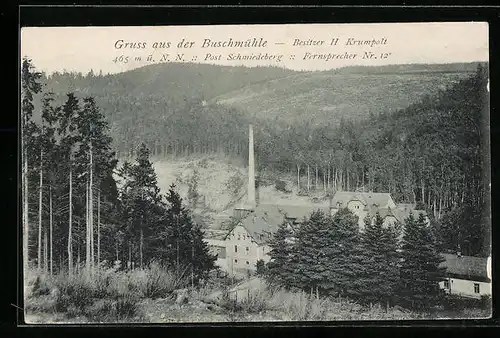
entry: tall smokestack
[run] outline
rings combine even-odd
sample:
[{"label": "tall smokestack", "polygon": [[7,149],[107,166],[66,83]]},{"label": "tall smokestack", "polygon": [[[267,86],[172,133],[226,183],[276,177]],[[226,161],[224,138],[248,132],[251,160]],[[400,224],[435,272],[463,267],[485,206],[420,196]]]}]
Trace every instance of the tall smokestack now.
[{"label": "tall smokestack", "polygon": [[255,182],[255,169],[254,150],[253,127],[252,125],[249,125],[249,155],[248,172],[249,176],[248,181],[248,202],[253,209],[256,205]]}]

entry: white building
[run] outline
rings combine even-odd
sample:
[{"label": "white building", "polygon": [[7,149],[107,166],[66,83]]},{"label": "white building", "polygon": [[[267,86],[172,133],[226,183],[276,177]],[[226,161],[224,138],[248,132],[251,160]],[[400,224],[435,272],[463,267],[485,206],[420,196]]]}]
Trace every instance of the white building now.
[{"label": "white building", "polygon": [[205,230],[204,239],[208,246],[212,255],[218,255],[215,263],[222,271],[228,271],[226,256],[226,245],[225,238],[228,231],[212,230]]},{"label": "white building", "polygon": [[446,280],[440,283],[440,287],[448,293],[473,298],[480,298],[484,295],[488,295],[491,296],[492,289],[491,282],[491,277],[488,272],[488,258],[465,256],[450,254],[443,254],[445,261],[441,263],[441,267],[446,268]]},{"label": "white building", "polygon": [[417,219],[421,212],[425,217],[428,224],[429,220],[424,210],[417,210],[415,205],[410,203],[404,203],[396,204],[389,193],[359,192],[337,191],[331,201],[331,208],[330,212],[332,216],[339,210],[343,208],[347,208],[356,215],[358,216],[358,224],[361,231],[365,226],[365,219],[367,216],[374,219],[377,212],[384,220],[384,225],[393,224],[397,222],[403,224],[405,219],[409,217],[410,213]]}]

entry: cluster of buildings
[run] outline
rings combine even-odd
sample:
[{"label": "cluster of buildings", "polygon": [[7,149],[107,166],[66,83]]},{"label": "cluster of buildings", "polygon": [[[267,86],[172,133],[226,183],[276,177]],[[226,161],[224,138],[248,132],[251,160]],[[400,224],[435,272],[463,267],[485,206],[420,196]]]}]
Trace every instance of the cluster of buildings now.
[{"label": "cluster of buildings", "polygon": [[[303,219],[310,216],[314,211],[321,211],[332,216],[342,208],[347,208],[357,216],[360,232],[364,229],[366,217],[374,217],[377,213],[384,219],[384,225],[389,225],[398,222],[402,223],[412,212],[416,217],[421,213],[427,218],[425,211],[416,209],[414,204],[397,204],[388,193],[359,192],[337,191],[329,201],[325,203],[278,204],[258,203],[256,198],[255,179],[255,166],[253,148],[253,131],[250,125],[249,134],[249,161],[248,198],[246,204],[234,209],[232,218],[236,223],[228,230],[206,230],[205,240],[217,257],[216,264],[230,276],[236,275],[243,276],[255,273],[257,261],[261,260],[265,263],[269,262],[270,240],[280,225],[286,220],[293,232]],[[453,255],[444,255],[445,259],[443,266],[447,267],[448,275],[447,280],[441,283],[441,287],[449,292],[478,297],[484,294],[491,294],[491,280],[486,274],[486,259]]]}]

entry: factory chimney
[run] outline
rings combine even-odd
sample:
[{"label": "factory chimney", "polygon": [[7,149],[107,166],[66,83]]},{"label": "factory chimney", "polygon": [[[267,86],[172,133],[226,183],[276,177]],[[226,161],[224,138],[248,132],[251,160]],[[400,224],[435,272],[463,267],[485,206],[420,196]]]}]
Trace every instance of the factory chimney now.
[{"label": "factory chimney", "polygon": [[248,200],[249,206],[253,209],[256,205],[255,171],[254,148],[253,130],[253,126],[249,124],[249,143],[248,172],[249,176],[248,181]]}]

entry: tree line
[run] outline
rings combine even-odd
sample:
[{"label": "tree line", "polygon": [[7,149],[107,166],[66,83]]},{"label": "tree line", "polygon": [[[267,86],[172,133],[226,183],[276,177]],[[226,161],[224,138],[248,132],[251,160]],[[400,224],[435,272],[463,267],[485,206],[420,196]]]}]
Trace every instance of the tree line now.
[{"label": "tree line", "polygon": [[[259,172],[275,175],[288,175],[301,194],[331,194],[338,190],[359,190],[390,193],[397,202],[415,203],[419,209],[425,209],[433,221],[439,225],[439,236],[443,249],[454,251],[459,250],[468,255],[488,255],[490,250],[489,235],[488,189],[485,171],[490,166],[487,154],[488,140],[484,127],[488,122],[487,66],[479,65],[476,73],[404,109],[394,112],[374,113],[360,121],[347,120],[286,122],[279,120],[257,119],[241,111],[204,100],[230,89],[229,83],[234,80],[234,73],[223,71],[221,76],[229,81],[221,88],[203,89],[205,83],[195,81],[189,67],[181,69],[188,72],[196,93],[187,98],[175,85],[155,86],[146,81],[140,92],[131,87],[126,74],[119,78],[89,74],[84,79],[92,83],[92,88],[102,88],[112,80],[115,92],[107,92],[106,97],[101,99],[113,113],[106,111],[112,135],[116,135],[113,145],[118,158],[133,159],[140,144],[145,142],[153,157],[167,159],[189,156],[220,154],[238,158],[246,163],[248,151],[247,129],[249,123],[254,123],[256,158]],[[54,74],[49,82],[77,86],[78,76],[69,74]],[[247,83],[287,75],[281,70],[276,70],[276,74],[265,76],[259,71],[243,82]],[[149,79],[151,75],[147,68],[133,72],[139,77]],[[160,90],[165,92],[163,101],[153,94]]]},{"label": "tree line", "polygon": [[[255,124],[256,157],[261,170],[295,173],[298,189],[307,193],[318,191],[353,190],[360,189],[389,192],[399,201],[417,203],[429,210],[437,220],[447,212],[465,204],[480,208],[485,200],[485,187],[481,174],[487,165],[484,161],[485,138],[483,126],[488,117],[483,112],[487,107],[487,67],[479,65],[476,73],[404,109],[394,112],[373,113],[366,119],[355,121],[343,119],[328,121],[291,121],[256,119],[241,111],[211,102],[213,97],[239,87],[272,78],[289,75],[285,70],[276,69],[267,76],[263,70],[219,69],[219,77],[228,81],[224,85],[217,81],[220,88],[209,89],[207,81],[195,81],[202,67],[209,78],[217,77],[217,70],[201,65],[201,68],[182,66],[165,69],[157,67],[136,70],[131,74],[123,74],[118,77],[74,74],[54,74],[44,80],[56,87],[63,85],[78,87],[90,82],[90,90],[108,93],[99,100],[109,106],[107,120],[112,121],[111,130],[115,136],[114,146],[120,158],[133,158],[140,143],[146,143],[153,156],[171,158],[193,155],[222,153],[247,160],[247,127],[250,122]],[[148,79],[154,71],[158,72],[154,83],[163,86],[154,86],[147,81],[142,83],[140,92],[130,86],[130,75]],[[170,76],[181,83],[170,84],[164,81],[164,76]],[[188,98],[178,89],[194,87]],[[157,96],[158,91],[165,91],[161,101]]]},{"label": "tree line", "polygon": [[345,297],[364,303],[378,303],[384,306],[400,305],[417,309],[429,309],[438,304],[443,294],[438,284],[444,277],[444,268],[439,267],[443,259],[440,255],[436,239],[423,214],[418,215],[410,214],[403,224],[397,224],[386,227],[380,215],[376,214],[375,219],[367,218],[365,222],[365,230],[360,233],[356,216],[346,208],[338,211],[334,216],[326,215],[320,211],[314,212],[297,226],[284,222],[279,228],[270,243],[270,250],[271,261],[264,265],[260,264],[260,270],[272,285],[278,285],[291,289],[301,290],[324,296]]},{"label": "tree line", "polygon": [[[120,261],[123,268],[143,267],[155,259],[179,272],[191,271],[193,281],[197,280],[213,267],[214,258],[208,251],[199,225],[195,224],[173,185],[165,196],[160,194],[155,173],[149,158],[149,149],[143,144],[138,148],[134,162],[125,162],[120,169],[110,133],[110,126],[92,96],[80,98],[70,91],[62,105],[55,104],[53,92],[44,92],[40,81],[42,74],[36,70],[28,58],[24,58],[22,65],[22,109],[21,124],[23,258],[25,267],[32,263],[38,270],[51,274],[67,271],[70,275],[81,268],[89,278],[97,267],[105,261],[112,262]],[[37,112],[33,102],[37,96],[41,98],[41,111]],[[32,118],[36,112],[39,120]]]},{"label": "tree line", "polygon": [[[156,156],[169,158],[183,156],[221,153],[242,159],[246,164],[248,150],[247,139],[248,123],[254,123],[256,160],[259,172],[274,175],[288,175],[301,194],[331,194],[338,190],[351,191],[359,190],[390,193],[396,201],[416,204],[418,208],[426,211],[438,228],[440,241],[444,250],[460,251],[464,254],[487,256],[490,251],[489,189],[486,171],[489,167],[487,126],[488,118],[487,66],[480,64],[475,73],[402,110],[372,114],[363,120],[317,121],[284,122],[276,120],[254,119],[236,110],[216,104],[207,104],[198,99],[188,100],[183,106],[172,104],[171,108],[165,106],[166,123],[151,123],[157,129],[147,139]],[[124,144],[124,149],[135,149],[130,145]]]}]

